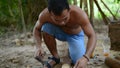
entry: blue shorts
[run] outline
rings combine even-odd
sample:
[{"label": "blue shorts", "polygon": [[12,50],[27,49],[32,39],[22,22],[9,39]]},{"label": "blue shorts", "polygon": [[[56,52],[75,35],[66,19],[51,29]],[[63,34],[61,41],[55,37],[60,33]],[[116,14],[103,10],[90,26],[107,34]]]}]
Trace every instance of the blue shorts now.
[{"label": "blue shorts", "polygon": [[86,50],[84,44],[84,33],[82,30],[80,33],[76,34],[68,34],[64,32],[61,28],[55,25],[49,23],[45,23],[42,27],[41,31],[45,32],[53,36],[57,39],[61,41],[67,41],[69,46],[69,50],[70,56],[72,60],[73,63],[75,64],[78,59],[82,57],[85,53]]}]

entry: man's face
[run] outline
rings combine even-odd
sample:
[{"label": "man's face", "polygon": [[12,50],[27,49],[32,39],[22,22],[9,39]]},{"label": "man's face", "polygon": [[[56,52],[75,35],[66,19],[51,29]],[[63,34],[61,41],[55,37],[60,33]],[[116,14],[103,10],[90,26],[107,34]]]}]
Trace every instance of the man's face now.
[{"label": "man's face", "polygon": [[52,20],[56,23],[55,24],[62,26],[66,24],[70,18],[70,11],[68,11],[67,9],[63,11],[61,15],[57,16],[56,14],[55,16],[53,12],[51,12],[51,16]]}]

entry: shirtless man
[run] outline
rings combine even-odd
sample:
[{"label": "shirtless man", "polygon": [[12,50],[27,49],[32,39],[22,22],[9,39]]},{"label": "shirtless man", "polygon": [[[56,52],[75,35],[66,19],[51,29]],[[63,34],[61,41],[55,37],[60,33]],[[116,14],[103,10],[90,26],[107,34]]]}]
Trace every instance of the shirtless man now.
[{"label": "shirtless man", "polygon": [[[56,41],[55,39],[68,42],[69,46],[69,51],[72,62],[74,64],[74,68],[85,68],[87,65],[88,60],[89,62],[89,58],[94,49],[96,45],[96,36],[94,31],[89,21],[87,16],[84,11],[83,11],[78,7],[73,5],[69,6],[67,0],[48,0],[48,7],[43,10],[40,14],[37,22],[34,28],[33,33],[36,44],[35,58],[41,62],[44,56],[43,54],[44,54],[43,50],[41,46],[41,43],[42,35],[44,40],[47,46],[53,57],[49,59],[46,65],[44,65],[44,68],[53,68],[54,65],[59,63],[60,61],[60,60],[56,47]],[[85,49],[84,42],[84,32],[87,35],[88,39],[87,45]]]}]

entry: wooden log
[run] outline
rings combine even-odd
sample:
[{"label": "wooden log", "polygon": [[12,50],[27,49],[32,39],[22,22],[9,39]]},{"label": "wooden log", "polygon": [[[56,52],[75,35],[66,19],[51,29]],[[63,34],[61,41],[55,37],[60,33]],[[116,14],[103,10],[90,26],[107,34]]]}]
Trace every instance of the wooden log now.
[{"label": "wooden log", "polygon": [[105,59],[105,63],[108,67],[113,68],[120,68],[120,61],[118,61],[118,60],[108,57]]}]

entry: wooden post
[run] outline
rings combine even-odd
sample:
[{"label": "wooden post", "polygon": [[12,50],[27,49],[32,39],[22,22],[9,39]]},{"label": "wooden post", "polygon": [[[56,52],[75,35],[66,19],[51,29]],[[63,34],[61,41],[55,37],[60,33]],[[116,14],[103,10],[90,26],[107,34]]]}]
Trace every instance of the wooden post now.
[{"label": "wooden post", "polygon": [[120,61],[118,61],[118,60],[108,57],[105,59],[105,63],[108,67],[113,68],[120,68]]}]

